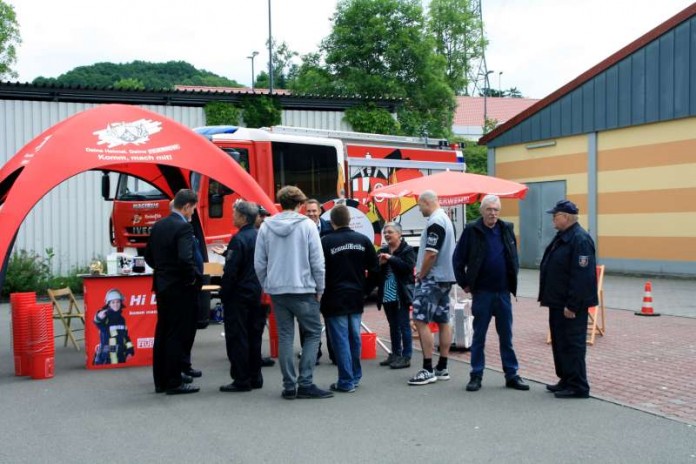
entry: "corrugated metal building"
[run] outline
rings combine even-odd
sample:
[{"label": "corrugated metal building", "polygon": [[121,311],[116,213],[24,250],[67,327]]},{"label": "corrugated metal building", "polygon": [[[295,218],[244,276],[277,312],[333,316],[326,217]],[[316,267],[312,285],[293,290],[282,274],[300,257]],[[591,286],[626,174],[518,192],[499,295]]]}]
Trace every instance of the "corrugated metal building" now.
[{"label": "corrugated metal building", "polygon": [[538,267],[544,247],[554,234],[550,219],[543,211],[565,196],[579,205],[581,223],[587,227],[597,242],[599,260],[611,271],[646,273],[696,275],[696,8],[694,4],[622,49],[481,139],[480,143],[488,145],[489,174],[526,183],[531,187],[527,199],[521,202],[504,201],[503,214],[518,225],[521,263],[526,267]]},{"label": "corrugated metal building", "polygon": [[[235,103],[249,95],[245,92],[127,91],[104,89],[48,87],[13,83],[0,83],[0,165],[4,165],[20,148],[49,127],[74,114],[103,103],[119,103],[136,104],[169,117],[191,128],[205,125],[204,105],[211,100]],[[44,255],[47,248],[56,253],[52,263],[55,273],[67,274],[74,266],[86,266],[94,257],[104,256],[112,251],[108,239],[108,219],[112,205],[101,198],[101,173],[87,172],[74,177],[56,187],[37,204],[26,218],[18,234],[13,251],[22,249]],[[351,130],[343,118],[345,109],[365,101],[357,98],[329,98],[283,95],[277,97],[281,103],[283,125],[336,130]],[[374,103],[393,112],[398,102],[385,100]]]}]

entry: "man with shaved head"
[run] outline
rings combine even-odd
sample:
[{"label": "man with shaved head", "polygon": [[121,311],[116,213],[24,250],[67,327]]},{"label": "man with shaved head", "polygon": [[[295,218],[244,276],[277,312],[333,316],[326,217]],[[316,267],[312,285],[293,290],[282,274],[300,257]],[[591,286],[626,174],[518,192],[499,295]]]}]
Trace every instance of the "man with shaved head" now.
[{"label": "man with shaved head", "polygon": [[[447,364],[451,338],[451,331],[449,323],[450,300],[449,295],[455,277],[452,265],[452,257],[455,245],[454,229],[451,220],[440,206],[437,195],[434,191],[425,191],[419,196],[418,205],[421,212],[427,219],[426,226],[421,235],[416,267],[416,285],[413,306],[413,319],[419,335],[423,356],[423,368],[408,381],[409,385],[426,385],[437,381],[450,379]],[[440,354],[437,366],[433,369],[432,360],[434,344],[433,337],[428,325],[431,321],[439,324]]]}]

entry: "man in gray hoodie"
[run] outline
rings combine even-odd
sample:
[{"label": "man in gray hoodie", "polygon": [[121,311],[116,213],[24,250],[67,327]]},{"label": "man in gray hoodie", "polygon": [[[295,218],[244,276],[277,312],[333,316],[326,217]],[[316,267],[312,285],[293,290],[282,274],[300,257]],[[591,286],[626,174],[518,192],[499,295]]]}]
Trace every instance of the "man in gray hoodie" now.
[{"label": "man in gray hoodie", "polygon": [[[283,377],[283,399],[303,398],[325,398],[333,396],[332,392],[319,389],[313,382],[313,374],[322,327],[320,315],[320,301],[325,287],[325,263],[319,233],[313,221],[298,212],[307,199],[299,187],[287,186],[277,191],[276,198],[282,207],[282,212],[265,220],[259,229],[254,259],[255,272],[265,292],[271,296],[277,324],[279,339],[279,363]],[[299,377],[295,371],[293,353],[295,328],[294,321],[295,317],[306,334],[299,365]]]}]

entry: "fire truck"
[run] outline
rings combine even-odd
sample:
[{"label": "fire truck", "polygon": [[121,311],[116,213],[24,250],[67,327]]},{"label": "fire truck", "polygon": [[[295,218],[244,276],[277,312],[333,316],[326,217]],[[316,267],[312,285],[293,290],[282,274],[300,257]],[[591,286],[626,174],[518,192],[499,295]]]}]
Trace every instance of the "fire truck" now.
[{"label": "fire truck", "polygon": [[[466,171],[462,152],[445,140],[280,126],[258,129],[230,126],[209,126],[194,130],[206,137],[248,171],[272,200],[283,185],[296,185],[310,198],[318,199],[327,211],[339,200],[366,216],[362,221],[373,236],[376,244],[380,244],[380,231],[385,221],[396,220],[401,223],[406,240],[415,245],[425,222],[420,213],[413,198],[387,199],[371,199],[368,194],[377,187],[446,170]],[[156,221],[169,214],[169,198],[153,186],[135,177],[120,174],[114,194],[103,192],[105,200],[114,200],[110,220],[111,244],[119,250],[145,247],[151,227]],[[239,197],[233,190],[213,179],[191,171],[188,186],[199,194],[198,213],[207,245],[227,244],[234,231],[232,223],[232,206]],[[458,232],[463,230],[465,219],[464,207],[447,208]]]}]

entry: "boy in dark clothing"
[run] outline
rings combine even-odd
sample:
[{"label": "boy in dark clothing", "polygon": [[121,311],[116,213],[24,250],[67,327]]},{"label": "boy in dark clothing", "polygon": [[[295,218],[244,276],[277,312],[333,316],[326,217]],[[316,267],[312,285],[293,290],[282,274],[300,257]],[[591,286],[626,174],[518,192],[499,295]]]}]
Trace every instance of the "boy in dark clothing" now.
[{"label": "boy in dark clothing", "polygon": [[362,375],[360,362],[361,344],[360,327],[366,281],[366,271],[375,272],[379,270],[378,258],[371,240],[365,236],[350,229],[350,212],[345,205],[338,205],[331,210],[331,221],[334,231],[321,239],[326,265],[326,286],[324,295],[321,301],[321,311],[327,324],[339,374],[338,382],[331,385],[331,390],[339,392],[353,392],[360,382]]}]

